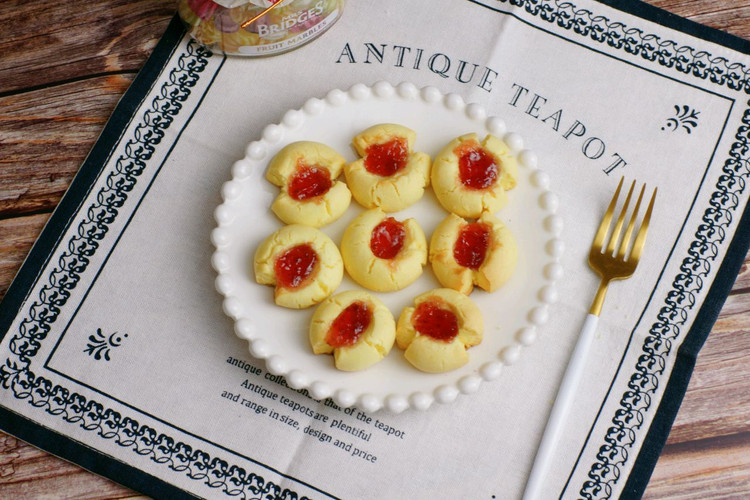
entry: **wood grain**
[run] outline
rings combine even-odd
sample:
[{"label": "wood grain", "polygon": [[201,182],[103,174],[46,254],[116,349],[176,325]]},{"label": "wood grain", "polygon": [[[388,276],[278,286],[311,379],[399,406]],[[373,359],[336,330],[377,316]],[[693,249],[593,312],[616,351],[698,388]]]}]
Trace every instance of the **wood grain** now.
[{"label": "wood grain", "polygon": [[[83,4],[66,2],[6,0],[0,6],[0,299],[98,135],[117,102],[159,39],[174,11],[173,0],[92,0]],[[691,382],[667,443],[647,489],[645,498],[747,498],[750,491],[750,379],[747,368],[750,358],[750,258],[746,262],[714,328],[699,355]],[[0,432],[0,498],[143,498],[139,494],[41,451]],[[648,2],[681,16],[750,40],[750,7],[745,0],[653,0]]]},{"label": "wood grain", "polygon": [[94,75],[137,71],[154,48],[175,10],[175,2],[163,0],[91,0],[84,3],[40,1],[6,0],[0,6],[0,95],[42,87]]},{"label": "wood grain", "polygon": [[133,75],[123,74],[97,77],[0,98],[0,146],[3,154],[0,158],[0,217],[44,211],[49,212],[56,206],[104,126],[109,115],[133,79]]},{"label": "wood grain", "polygon": [[672,13],[698,23],[706,25],[732,34],[746,40],[750,39],[750,6],[745,0],[652,0],[646,2]]},{"label": "wood grain", "polygon": [[686,499],[739,499],[747,499],[750,491],[750,455],[747,451],[750,447],[750,434],[746,433],[739,436],[717,437],[684,445],[670,445],[664,450],[644,496],[645,499],[681,498]]},{"label": "wood grain", "polygon": [[745,261],[736,279],[731,293],[736,294],[742,293],[750,291],[750,267],[746,261]]},{"label": "wood grain", "polygon": [[7,289],[44,225],[49,217],[48,213],[8,219],[0,219],[0,301],[4,296]]},{"label": "wood grain", "polygon": [[[146,498],[107,479],[95,475],[78,467],[25,444],[13,437],[3,434],[0,438],[0,497],[10,499],[35,498],[45,497],[51,498],[102,499],[124,498],[139,499]],[[10,477],[12,481],[5,482]]]}]

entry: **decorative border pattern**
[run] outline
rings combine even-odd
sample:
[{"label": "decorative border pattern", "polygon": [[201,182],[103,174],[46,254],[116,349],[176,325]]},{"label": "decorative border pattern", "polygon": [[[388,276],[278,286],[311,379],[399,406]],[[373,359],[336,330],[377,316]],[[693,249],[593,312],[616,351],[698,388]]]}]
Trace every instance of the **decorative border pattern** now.
[{"label": "decorative border pattern", "polygon": [[665,40],[656,35],[644,33],[642,29],[629,27],[625,24],[577,7],[574,3],[558,0],[492,0],[497,3],[506,3],[512,6],[521,7],[528,13],[550,23],[601,44],[621,50],[667,68],[672,68],[682,73],[691,75],[734,90],[743,90],[750,95],[750,69],[741,63],[731,62],[725,57],[716,57],[705,51],[700,51],[688,46],[683,46],[672,40]]},{"label": "decorative border pattern", "polygon": [[[0,387],[12,390],[14,396],[82,428],[169,467],[228,495],[249,498],[297,499],[298,494],[187,445],[69,390],[31,372],[29,366],[90,261],[154,152],[206,65],[211,53],[191,42],[142,118],[125,150],[106,179],[106,186],[97,193],[95,202],[86,209],[86,217],[77,227],[77,235],[70,240],[25,318],[10,341],[10,350],[15,356],[0,366]],[[643,352],[602,445],[580,493],[584,498],[609,498],[635,439],[635,432],[643,425],[644,415],[650,407],[668,356],[695,302],[695,296],[703,287],[703,278],[709,274],[734,213],[741,202],[750,170],[750,112],[749,108],[745,113],[721,177],[693,241],[659,315],[643,345]],[[750,70],[744,65],[658,37],[559,0],[494,0],[522,8],[529,14],[591,40],[727,88],[750,94]]]},{"label": "decorative border pattern", "polygon": [[30,369],[30,364],[80,279],[127,199],[174,119],[178,115],[212,56],[211,52],[190,39],[185,52],[178,59],[168,78],[145,111],[130,140],[125,145],[124,152],[114,163],[114,168],[107,176],[93,203],[86,210],[86,216],[76,227],[76,235],[71,238],[34,302],[10,342],[10,350],[17,358],[8,358],[0,368],[0,388],[12,390],[15,397],[64,420],[118,444],[186,476],[229,495],[247,499],[274,499],[295,500],[301,497],[297,493],[204,452],[172,438],[81,395],[34,374]]}]

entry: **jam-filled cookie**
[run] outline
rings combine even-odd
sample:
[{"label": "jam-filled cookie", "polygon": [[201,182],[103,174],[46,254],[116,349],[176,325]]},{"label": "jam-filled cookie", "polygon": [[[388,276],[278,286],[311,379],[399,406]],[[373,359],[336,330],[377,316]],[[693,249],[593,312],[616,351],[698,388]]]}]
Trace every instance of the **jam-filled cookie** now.
[{"label": "jam-filled cookie", "polygon": [[306,308],[320,302],[332,294],[341,283],[343,276],[343,264],[338,248],[330,238],[318,229],[302,225],[288,225],[280,229],[264,240],[255,252],[254,267],[256,282],[265,285],[275,285],[274,301],[277,305],[294,309]]},{"label": "jam-filled cookie", "polygon": [[494,214],[507,203],[507,191],[516,187],[518,174],[517,160],[504,141],[489,134],[480,142],[477,135],[472,133],[456,138],[450,143],[436,156],[432,166],[431,178],[434,192],[445,209],[462,217],[477,218],[484,210]]},{"label": "jam-filled cookie", "polygon": [[392,217],[387,217],[383,211],[376,208],[364,212],[354,219],[344,232],[341,244],[341,252],[347,272],[358,283],[368,289],[381,292],[399,290],[414,282],[421,275],[427,260],[427,247],[425,235],[415,219],[399,221]]},{"label": "jam-filled cookie", "polygon": [[344,170],[348,185],[357,201],[366,208],[378,207],[387,212],[396,212],[411,205],[422,197],[425,187],[429,185],[430,157],[426,154],[412,150],[417,134],[407,127],[394,124],[380,124],[367,129],[355,137],[352,143],[361,159],[345,166]]},{"label": "jam-filled cookie", "polygon": [[509,280],[517,265],[518,251],[515,239],[509,229],[499,220],[485,211],[475,222],[469,222],[451,213],[436,229],[431,237],[429,258],[434,272],[440,283],[445,287],[453,289],[468,295],[475,284],[489,292],[495,291]]},{"label": "jam-filled cookie", "polygon": [[310,327],[309,337],[314,354],[333,354],[336,368],[345,371],[355,371],[367,368],[382,360],[390,351],[395,341],[395,320],[388,308],[378,299],[363,291],[346,291],[330,297],[320,304],[313,315]]},{"label": "jam-filled cookie", "polygon": [[420,295],[414,301],[415,306],[405,308],[401,314],[397,324],[396,343],[404,352],[405,357],[413,366],[422,371],[430,373],[442,373],[461,367],[468,362],[468,348],[482,342],[484,327],[480,309],[465,295],[450,289],[436,289]]},{"label": "jam-filled cookie", "polygon": [[347,209],[351,200],[351,193],[345,184],[337,180],[346,162],[343,156],[324,144],[310,141],[302,141],[289,144],[279,151],[270,162],[266,175],[267,180],[280,187],[281,191],[272,204],[271,209],[286,224],[303,224],[315,227],[321,227],[339,218]]}]

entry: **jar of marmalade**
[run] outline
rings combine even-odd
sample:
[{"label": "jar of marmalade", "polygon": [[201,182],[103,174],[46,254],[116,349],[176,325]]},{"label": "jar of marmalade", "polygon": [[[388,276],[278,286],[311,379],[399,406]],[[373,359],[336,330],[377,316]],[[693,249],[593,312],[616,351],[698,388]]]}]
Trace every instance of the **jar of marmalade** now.
[{"label": "jar of marmalade", "polygon": [[212,51],[226,54],[250,56],[269,56],[292,50],[320,36],[340,18],[345,0],[178,0],[178,12],[190,35]]}]

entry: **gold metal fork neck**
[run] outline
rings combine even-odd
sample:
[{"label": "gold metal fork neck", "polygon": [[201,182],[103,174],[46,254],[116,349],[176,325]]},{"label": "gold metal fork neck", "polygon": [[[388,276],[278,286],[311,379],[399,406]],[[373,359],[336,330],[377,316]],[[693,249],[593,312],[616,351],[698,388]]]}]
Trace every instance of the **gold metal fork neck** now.
[{"label": "gold metal fork neck", "polygon": [[609,284],[609,282],[602,279],[594,299],[591,305],[589,313],[598,316],[600,315]]}]

